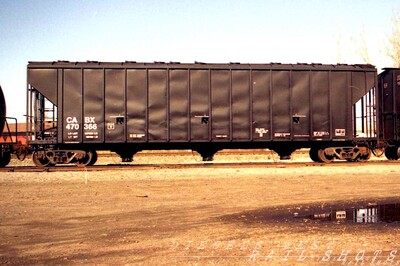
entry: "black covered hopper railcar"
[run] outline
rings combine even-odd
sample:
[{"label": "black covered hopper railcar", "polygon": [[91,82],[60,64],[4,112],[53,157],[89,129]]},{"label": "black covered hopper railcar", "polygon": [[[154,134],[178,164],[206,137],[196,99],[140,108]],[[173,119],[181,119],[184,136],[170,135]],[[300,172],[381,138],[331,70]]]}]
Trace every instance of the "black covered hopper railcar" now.
[{"label": "black covered hopper railcar", "polygon": [[310,155],[314,161],[329,161],[335,158],[350,160],[368,159],[370,154],[367,143],[376,139],[375,94],[377,68],[368,65],[272,64],[218,64],[136,63],[68,62],[30,62],[28,66],[28,115],[33,137],[30,143],[36,150],[34,158],[36,164],[43,165],[74,162],[84,164],[93,164],[96,158],[96,150],[111,150],[117,152],[124,161],[130,161],[135,153],[142,150],[157,149],[191,149],[200,153],[204,160],[210,160],[217,151],[224,149],[268,148],[274,150],[283,158],[287,158],[295,150],[301,148],[311,148]]}]

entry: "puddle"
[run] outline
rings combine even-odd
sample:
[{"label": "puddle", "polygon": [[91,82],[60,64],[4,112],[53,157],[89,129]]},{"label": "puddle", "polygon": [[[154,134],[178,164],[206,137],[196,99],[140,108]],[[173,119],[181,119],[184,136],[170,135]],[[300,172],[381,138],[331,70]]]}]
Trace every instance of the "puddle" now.
[{"label": "puddle", "polygon": [[388,199],[378,201],[370,200],[352,201],[329,203],[323,202],[319,203],[292,205],[287,205],[249,210],[237,213],[220,216],[218,219],[229,222],[239,222],[247,224],[270,224],[311,223],[339,224],[343,223],[356,225],[365,224],[375,224],[379,225],[386,224],[400,225],[400,203],[397,198]]},{"label": "puddle", "polygon": [[318,221],[338,221],[358,223],[391,223],[400,221],[400,203],[393,203],[391,204],[369,204],[365,207],[355,208],[351,208],[332,210],[328,212],[320,211],[314,211],[313,213],[309,213],[293,212],[293,218],[298,219],[305,221],[313,220]]}]

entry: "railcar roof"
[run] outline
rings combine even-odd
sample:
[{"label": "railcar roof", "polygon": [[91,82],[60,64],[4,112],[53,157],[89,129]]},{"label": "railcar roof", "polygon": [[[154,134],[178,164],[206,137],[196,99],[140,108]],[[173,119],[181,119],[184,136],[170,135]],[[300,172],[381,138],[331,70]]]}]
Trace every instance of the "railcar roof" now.
[{"label": "railcar roof", "polygon": [[400,68],[392,67],[388,67],[381,69],[385,71],[386,70],[390,71],[388,70],[400,70]]},{"label": "railcar roof", "polygon": [[323,70],[370,71],[376,71],[376,67],[369,64],[334,64],[304,63],[289,64],[275,63],[258,64],[238,63],[234,62],[228,63],[207,63],[199,62],[191,63],[169,62],[138,62],[134,61],[116,62],[100,62],[96,61],[76,62],[64,61],[61,60],[57,61],[37,61],[29,62],[28,68],[179,68],[186,69],[184,68],[199,69],[262,69],[285,70]]}]

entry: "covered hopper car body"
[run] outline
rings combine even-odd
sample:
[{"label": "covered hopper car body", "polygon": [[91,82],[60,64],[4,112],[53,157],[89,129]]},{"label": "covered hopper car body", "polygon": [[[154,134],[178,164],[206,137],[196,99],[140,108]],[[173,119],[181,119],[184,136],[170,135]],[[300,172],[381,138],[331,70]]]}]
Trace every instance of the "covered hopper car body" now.
[{"label": "covered hopper car body", "polygon": [[59,62],[29,62],[28,67],[28,128],[33,132],[30,144],[34,149],[34,160],[37,165],[49,165],[74,162],[79,164],[90,165],[95,163],[97,150],[111,150],[119,154],[123,161],[131,161],[135,153],[142,150],[190,149],[196,151],[206,160],[211,160],[215,153],[223,149],[267,148],[275,151],[283,158],[288,158],[295,149],[310,148],[310,156],[314,161],[328,162],[336,158],[350,160],[365,160],[369,158],[372,148],[377,142],[378,119],[376,90],[377,86],[377,69],[370,65],[273,64],[216,64],[144,63],[128,62],[118,63],[57,61]]}]

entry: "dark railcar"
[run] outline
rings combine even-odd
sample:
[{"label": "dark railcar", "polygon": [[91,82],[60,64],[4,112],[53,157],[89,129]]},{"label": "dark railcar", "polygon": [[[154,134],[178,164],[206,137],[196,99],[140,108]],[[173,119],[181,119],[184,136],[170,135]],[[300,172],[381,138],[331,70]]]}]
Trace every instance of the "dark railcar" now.
[{"label": "dark railcar", "polygon": [[37,150],[33,159],[38,165],[71,162],[90,164],[95,160],[95,150],[113,150],[128,162],[137,151],[149,149],[191,149],[200,153],[205,161],[211,158],[220,149],[250,148],[268,148],[274,150],[283,158],[288,157],[295,150],[301,148],[311,148],[311,159],[318,161],[329,161],[335,158],[352,160],[369,158],[370,151],[364,144],[376,139],[376,119],[372,111],[375,107],[376,67],[369,65],[269,64],[222,64],[136,63],[60,62],[29,62],[28,69],[29,108],[28,113],[30,127],[34,133],[31,143]]},{"label": "dark railcar", "polygon": [[385,150],[386,157],[391,160],[396,160],[400,158],[400,84],[400,68],[387,68],[378,76],[379,86],[379,109],[381,125],[380,126],[380,138],[388,142],[388,145]]},{"label": "dark railcar", "polygon": [[6,119],[6,104],[5,99],[1,86],[0,87],[0,136],[3,132],[3,131]]},{"label": "dark railcar", "polygon": [[4,167],[9,164],[9,163],[11,159],[11,143],[6,142],[7,137],[11,136],[11,134],[10,134],[3,138],[3,132],[5,131],[9,133],[10,132],[4,129],[8,127],[6,113],[6,103],[4,95],[1,86],[0,87],[0,139],[1,137],[0,144],[0,167]]}]

